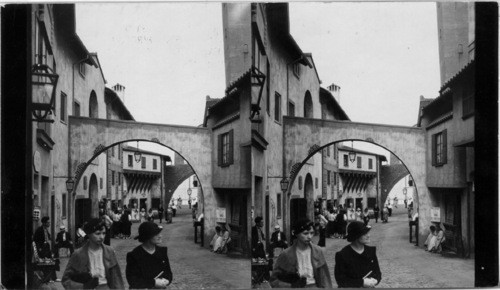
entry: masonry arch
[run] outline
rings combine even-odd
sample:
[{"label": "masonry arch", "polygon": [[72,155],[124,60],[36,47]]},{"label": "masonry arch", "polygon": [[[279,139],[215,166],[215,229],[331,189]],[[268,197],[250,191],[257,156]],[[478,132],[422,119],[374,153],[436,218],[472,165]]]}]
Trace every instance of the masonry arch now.
[{"label": "masonry arch", "polygon": [[89,99],[89,117],[92,118],[98,118],[98,103],[96,94],[94,90],[92,90]]},{"label": "masonry arch", "polygon": [[[75,182],[75,189],[71,195],[74,199],[85,171],[101,153],[116,145],[128,142],[152,142],[170,149],[182,157],[195,174],[198,181],[201,196],[199,200],[203,202],[201,209],[205,217],[205,241],[209,240],[210,231],[215,227],[215,209],[218,205],[215,199],[211,182],[211,147],[210,132],[207,128],[183,126],[153,124],[119,120],[95,119],[70,116],[69,121],[70,130],[69,161],[70,165],[69,176],[74,176]],[[70,220],[69,225],[75,226],[74,220]],[[69,213],[70,219],[74,219],[73,214]]]},{"label": "masonry arch", "polygon": [[[285,208],[288,208],[290,191],[301,168],[313,155],[333,143],[351,140],[369,142],[384,148],[399,158],[411,174],[418,197],[418,202],[415,206],[420,208],[419,231],[420,241],[424,239],[424,229],[430,225],[430,210],[433,202],[430,197],[425,182],[425,152],[426,143],[423,128],[339,121],[318,119],[308,119],[285,116],[283,120],[284,128],[284,155],[283,176],[289,177],[290,183],[286,192]],[[284,228],[288,228],[290,220],[285,212],[284,219]],[[426,212],[422,215],[422,210]]]},{"label": "masonry arch", "polygon": [[304,118],[313,118],[313,104],[311,94],[309,91],[306,91],[304,99]]}]

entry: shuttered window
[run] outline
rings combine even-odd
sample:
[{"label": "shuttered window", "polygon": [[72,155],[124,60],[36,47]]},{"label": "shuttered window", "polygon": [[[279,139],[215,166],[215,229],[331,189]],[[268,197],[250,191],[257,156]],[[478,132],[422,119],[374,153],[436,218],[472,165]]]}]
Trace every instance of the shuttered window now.
[{"label": "shuttered window", "polygon": [[227,166],[228,166],[234,163],[234,157],[233,159],[234,153],[234,136],[234,130],[230,130],[229,132],[218,135],[218,165],[222,167]]},{"label": "shuttered window", "polygon": [[447,130],[444,130],[440,132],[433,135],[432,136],[432,165],[435,166],[440,166],[447,163]]}]

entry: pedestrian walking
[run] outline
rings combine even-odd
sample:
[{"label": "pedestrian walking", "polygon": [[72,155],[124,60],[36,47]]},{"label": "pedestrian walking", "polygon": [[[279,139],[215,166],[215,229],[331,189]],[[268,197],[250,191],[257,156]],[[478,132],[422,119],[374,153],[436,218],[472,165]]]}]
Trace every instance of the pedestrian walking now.
[{"label": "pedestrian walking", "polygon": [[387,205],[389,217],[393,216],[392,215],[392,209],[393,207],[391,203],[389,202],[388,201],[388,205]]},{"label": "pedestrian walking", "polygon": [[154,222],[154,217],[153,210],[151,207],[148,212],[148,221],[150,221]]},{"label": "pedestrian walking", "polygon": [[327,246],[326,245],[326,227],[328,223],[328,222],[325,217],[324,218],[321,214],[317,216],[319,227],[319,237],[318,246],[323,247]]},{"label": "pedestrian walking", "polygon": [[374,212],[374,217],[376,221],[377,224],[378,222],[378,221],[380,210],[378,206],[379,205],[375,205]]},{"label": "pedestrian walking", "polygon": [[301,219],[292,226],[292,233],[296,238],[294,244],[282,252],[274,263],[270,280],[272,288],[332,288],[330,273],[322,249],[311,242],[314,234],[314,223],[307,219]]},{"label": "pedestrian walking", "polygon": [[123,237],[125,239],[129,239],[131,234],[131,225],[132,225],[130,212],[128,210],[124,210],[124,211],[121,217],[121,225]]},{"label": "pedestrian walking", "polygon": [[336,227],[335,231],[337,234],[337,238],[345,239],[343,238],[345,238],[347,223],[347,216],[344,209],[340,209],[340,210],[336,217]]},{"label": "pedestrian walking", "polygon": [[81,248],[77,249],[71,257],[67,265],[62,279],[62,283],[65,289],[124,289],[124,284],[119,265],[114,250],[110,246],[103,244],[106,232],[106,227],[103,221],[98,218],[93,218],[84,225],[84,229],[87,241]]},{"label": "pedestrian walking", "polygon": [[158,210],[159,223],[161,224],[162,222],[164,211],[163,205],[162,207],[161,204]]},{"label": "pedestrian walking", "polygon": [[168,251],[167,247],[160,246],[162,243],[162,234],[161,236],[162,227],[153,222],[144,222],[139,227],[139,235],[134,239],[138,239],[141,244],[128,253],[126,257],[127,264],[126,267],[126,277],[131,289],[158,288],[165,289],[172,282],[173,276],[170,265],[168,255]]},{"label": "pedestrian walking", "polygon": [[172,206],[171,206],[173,213],[173,217],[177,216],[176,215],[177,207],[175,203],[173,202],[172,201]]},{"label": "pedestrian walking", "polygon": [[141,219],[140,217],[140,222],[142,223],[147,221],[146,215],[146,211],[144,207],[142,209],[141,207],[140,215]]},{"label": "pedestrian walking", "polygon": [[347,241],[351,243],[346,246],[340,251],[335,254],[335,266],[334,275],[338,285],[341,288],[349,287],[350,288],[358,288],[362,287],[373,288],[381,281],[381,273],[376,253],[376,248],[366,245],[370,243],[370,237],[369,233],[371,226],[366,226],[363,222],[353,221],[348,225],[347,232]]},{"label": "pedestrian walking", "polygon": [[111,230],[113,222],[112,220],[107,213],[102,213],[101,218],[101,220],[105,223],[106,229],[106,234],[104,242],[104,244],[109,246],[110,244],[111,234]]}]

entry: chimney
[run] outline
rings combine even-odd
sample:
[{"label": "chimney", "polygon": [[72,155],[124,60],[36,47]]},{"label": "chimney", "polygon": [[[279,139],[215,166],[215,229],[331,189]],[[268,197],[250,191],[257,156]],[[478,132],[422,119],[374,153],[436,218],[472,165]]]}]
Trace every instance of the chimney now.
[{"label": "chimney", "polygon": [[340,105],[340,86],[338,86],[333,83],[331,85],[327,87],[327,88],[337,101]]},{"label": "chimney", "polygon": [[116,93],[125,105],[125,87],[122,85],[118,83],[117,84],[112,87],[112,88]]}]

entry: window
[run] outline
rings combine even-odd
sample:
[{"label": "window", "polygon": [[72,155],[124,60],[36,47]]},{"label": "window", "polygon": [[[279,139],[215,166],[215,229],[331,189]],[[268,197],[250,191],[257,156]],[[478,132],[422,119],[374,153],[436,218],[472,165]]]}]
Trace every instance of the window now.
[{"label": "window", "polygon": [[334,172],[333,175],[333,185],[336,185],[337,183],[337,173]]},{"label": "window", "polygon": [[275,106],[274,110],[275,116],[275,121],[280,122],[281,122],[281,96],[279,93],[275,92]]},{"label": "window", "polygon": [[87,176],[84,176],[83,183],[83,189],[86,190],[87,188],[87,183],[88,185],[87,180]]},{"label": "window", "polygon": [[198,181],[197,180],[193,180],[193,187],[198,187]]},{"label": "window", "polygon": [[65,218],[67,214],[66,213],[67,208],[66,201],[66,194],[62,194],[62,217]]},{"label": "window", "polygon": [[270,117],[270,77],[271,73],[270,64],[268,60],[267,63],[267,67],[266,84],[266,89],[267,93],[266,100],[266,107],[267,113]]},{"label": "window", "polygon": [[359,155],[357,158],[357,168],[362,168],[362,159]]},{"label": "window", "polygon": [[144,169],[146,168],[146,157],[142,157],[141,168]]},{"label": "window", "polygon": [[103,189],[103,178],[100,178],[100,189]]},{"label": "window", "polygon": [[281,193],[278,193],[277,196],[277,218],[281,218],[281,213],[282,209],[281,202]]},{"label": "window", "polygon": [[119,143],[117,150],[118,160],[121,160],[121,146]]},{"label": "window", "polygon": [[293,102],[289,101],[288,106],[288,116],[290,116],[294,117],[295,115],[295,106]]},{"label": "window", "polygon": [[65,93],[61,92],[60,101],[60,120],[64,122],[68,121],[67,120],[67,96]]},{"label": "window", "polygon": [[80,116],[80,105],[79,103],[75,101],[73,104],[73,116],[78,116],[76,117]]},{"label": "window", "polygon": [[115,175],[113,170],[111,170],[111,185],[114,185],[115,183]]},{"label": "window", "polygon": [[218,135],[218,165],[221,166],[228,166],[233,163],[233,145],[234,139],[233,141],[234,130],[230,130],[229,132],[222,134]]},{"label": "window", "polygon": [[440,166],[447,163],[447,130],[432,135],[432,165],[435,166]]},{"label": "window", "polygon": [[79,72],[82,77],[85,77],[86,71],[86,64],[83,62],[82,61],[79,65]]},{"label": "window", "polygon": [[153,159],[153,169],[156,170],[157,168],[157,159]]},{"label": "window", "polygon": [[334,143],[333,148],[333,157],[335,161],[337,158],[338,150],[337,152],[336,146]]},{"label": "window", "polygon": [[303,180],[302,176],[299,176],[298,183],[299,190],[302,190],[303,184]]},{"label": "window", "polygon": [[115,148],[113,147],[111,147],[111,156],[114,157],[115,155]]},{"label": "window", "polygon": [[344,154],[343,157],[343,162],[344,160],[343,164],[344,162],[344,167],[349,167],[349,164],[348,155]]},{"label": "window", "polygon": [[128,155],[128,167],[133,167],[133,157],[132,155]]},{"label": "window", "polygon": [[373,169],[373,159],[371,158],[368,159],[369,163],[369,169]]},{"label": "window", "polygon": [[464,117],[464,118],[473,114],[475,110],[474,97],[474,86],[472,85],[467,85],[466,89],[465,89],[462,101],[462,117]]},{"label": "window", "polygon": [[329,158],[331,154],[330,151],[330,146],[328,146],[327,149],[327,155]]},{"label": "window", "polygon": [[300,65],[299,63],[295,63],[293,66],[293,71],[294,75],[298,78],[300,78],[300,74],[301,70]]},{"label": "window", "polygon": [[327,184],[330,185],[331,181],[331,171],[329,170],[327,170]]},{"label": "window", "polygon": [[319,184],[318,186],[319,181],[318,183],[318,179],[316,176],[315,181],[315,188],[318,189]]},{"label": "window", "polygon": [[122,173],[120,172],[118,172],[118,176],[117,180],[118,178],[117,182],[118,180],[118,185],[122,185],[121,184]]}]

